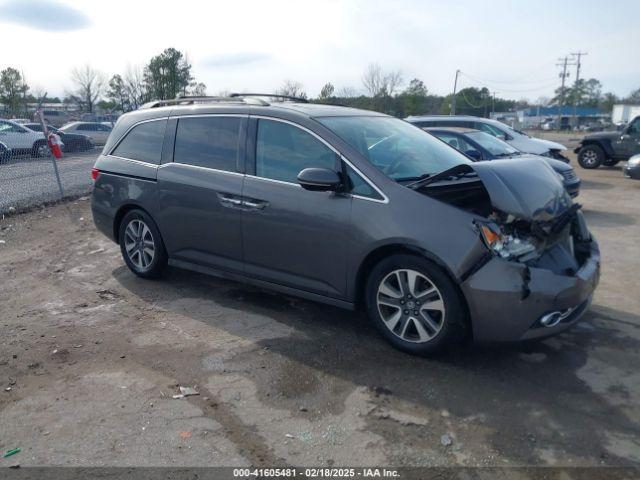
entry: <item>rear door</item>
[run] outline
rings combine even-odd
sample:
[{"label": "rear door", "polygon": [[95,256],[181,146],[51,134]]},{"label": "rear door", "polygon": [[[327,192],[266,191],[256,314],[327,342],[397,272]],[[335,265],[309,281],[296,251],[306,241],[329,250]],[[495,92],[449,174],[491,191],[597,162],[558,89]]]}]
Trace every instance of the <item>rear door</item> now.
[{"label": "rear door", "polygon": [[246,176],[243,194],[245,210],[243,218],[243,235],[245,270],[248,275],[282,285],[332,297],[344,297],[346,289],[346,260],[351,202],[351,196],[329,192],[314,192],[303,189],[297,182],[297,176],[301,170],[311,167],[320,167],[338,170],[340,166],[339,156],[334,149],[309,130],[299,125],[278,119],[252,118],[251,138],[256,140],[251,149],[250,174]]},{"label": "rear door", "polygon": [[176,142],[168,147],[168,162],[162,165],[158,173],[159,197],[157,218],[169,255],[174,259],[238,273],[242,272],[242,233],[241,229],[243,172],[247,115],[204,115],[182,117],[170,120]]}]

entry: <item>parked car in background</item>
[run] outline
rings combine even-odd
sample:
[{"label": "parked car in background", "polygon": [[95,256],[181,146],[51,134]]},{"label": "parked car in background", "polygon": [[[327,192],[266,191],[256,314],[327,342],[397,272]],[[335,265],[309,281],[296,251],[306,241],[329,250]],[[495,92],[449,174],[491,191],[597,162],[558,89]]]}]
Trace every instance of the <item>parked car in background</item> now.
[{"label": "parked car in background", "polygon": [[12,118],[14,119],[11,119],[9,120],[20,125],[31,122],[29,121],[31,120],[24,118]]},{"label": "parked car in background", "polygon": [[[70,122],[72,117],[66,112],[59,110],[49,110],[43,110],[43,117],[46,124],[51,125],[58,128]],[[40,119],[35,116],[33,118],[37,121]]]},{"label": "parked car in background", "polygon": [[35,132],[24,126],[9,120],[0,120],[0,142],[4,143],[9,148],[15,153],[26,153],[36,157],[45,156],[49,155],[49,149],[43,133],[39,132]]},{"label": "parked car in background", "polygon": [[5,143],[0,142],[0,163],[4,163],[11,159],[12,154],[12,150],[4,144]]},{"label": "parked car in background", "polygon": [[631,157],[628,161],[626,166],[624,167],[623,172],[626,177],[638,180],[640,180],[640,154]]},{"label": "parked car in background", "polygon": [[586,169],[592,169],[597,168],[602,165],[607,166],[613,166],[621,161],[629,159],[632,156],[640,153],[640,116],[638,116],[625,127],[622,131],[602,132],[586,135],[581,141],[579,146],[573,151],[578,154],[578,162],[580,166]]},{"label": "parked car in background", "polygon": [[141,109],[121,116],[91,173],[95,181],[92,196],[93,222],[102,233],[119,244],[124,262],[133,273],[143,278],[159,277],[167,264],[242,281],[350,309],[363,308],[379,331],[396,347],[415,354],[427,354],[446,347],[469,331],[475,341],[507,341],[544,338],[569,328],[586,312],[599,277],[599,251],[578,205],[573,203],[553,169],[539,158],[475,162],[433,136],[401,120],[370,111],[300,102],[249,102],[250,97],[186,104],[184,99],[154,102]]},{"label": "parked car in background", "polygon": [[436,127],[424,129],[463,153],[472,159],[477,161],[513,158],[523,159],[528,158],[538,158],[543,160],[551,166],[562,178],[565,188],[572,198],[578,196],[581,181],[571,166],[561,161],[547,157],[532,155],[521,152],[502,140],[479,130],[451,127]]},{"label": "parked car in background", "polygon": [[110,126],[95,122],[72,122],[60,128],[60,132],[67,133],[81,134],[90,138],[93,143],[97,145],[104,145],[106,142],[112,129]]},{"label": "parked car in background", "polygon": [[[63,144],[63,151],[67,152],[84,151],[91,150],[94,146],[91,140],[87,135],[64,132],[52,125],[47,125],[48,130],[58,134]],[[38,123],[30,123],[23,126],[37,132],[42,132],[42,124]]]},{"label": "parked car in background", "polygon": [[546,140],[531,137],[525,133],[514,129],[501,122],[494,120],[471,116],[456,116],[435,115],[431,116],[409,116],[405,120],[422,128],[437,127],[459,127],[480,130],[503,140],[522,152],[545,156],[558,159],[568,163],[569,159],[564,154],[567,149],[564,145]]}]

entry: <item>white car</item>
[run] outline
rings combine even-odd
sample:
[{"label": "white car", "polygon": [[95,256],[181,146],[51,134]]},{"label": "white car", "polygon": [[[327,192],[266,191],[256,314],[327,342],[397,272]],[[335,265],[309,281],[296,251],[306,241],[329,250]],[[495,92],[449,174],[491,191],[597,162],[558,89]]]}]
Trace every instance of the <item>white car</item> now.
[{"label": "white car", "polygon": [[64,133],[73,133],[82,134],[88,136],[94,144],[101,145],[105,144],[112,129],[111,127],[97,122],[72,122],[61,127],[60,130]]},{"label": "white car", "polygon": [[13,121],[0,119],[0,141],[15,153],[28,153],[35,157],[46,156],[49,154],[49,149],[45,138],[43,132],[36,132],[25,127]]},{"label": "white car", "polygon": [[514,129],[499,121],[485,118],[471,116],[457,115],[452,116],[436,115],[424,116],[409,116],[405,120],[423,129],[433,127],[454,127],[469,128],[483,131],[503,140],[522,152],[554,158],[568,163],[569,159],[564,155],[567,149],[564,145],[546,140],[531,137],[525,133]]}]

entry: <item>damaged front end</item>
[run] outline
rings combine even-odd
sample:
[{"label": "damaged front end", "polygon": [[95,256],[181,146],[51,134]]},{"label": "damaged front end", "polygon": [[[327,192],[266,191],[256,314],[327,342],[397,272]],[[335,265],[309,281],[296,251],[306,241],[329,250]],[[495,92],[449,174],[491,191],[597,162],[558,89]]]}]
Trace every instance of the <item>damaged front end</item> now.
[{"label": "damaged front end", "polygon": [[587,308],[599,277],[599,253],[597,244],[588,230],[579,204],[573,204],[554,171],[541,160],[520,160],[511,161],[481,162],[439,175],[435,180],[422,182],[418,188],[422,193],[473,213],[475,218],[472,224],[489,253],[478,259],[477,265],[464,275],[461,287],[469,305],[475,339],[481,341],[505,341],[544,337],[561,331],[577,321]]}]

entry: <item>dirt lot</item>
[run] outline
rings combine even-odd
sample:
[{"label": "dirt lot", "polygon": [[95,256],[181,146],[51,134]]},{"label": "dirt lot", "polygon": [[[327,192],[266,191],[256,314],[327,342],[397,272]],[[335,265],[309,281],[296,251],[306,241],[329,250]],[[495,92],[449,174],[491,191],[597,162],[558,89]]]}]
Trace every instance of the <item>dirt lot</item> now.
[{"label": "dirt lot", "polygon": [[[4,219],[0,224],[0,320],[2,339],[0,354],[0,451],[21,447],[21,453],[1,462],[17,461],[22,465],[166,465],[170,466],[309,465],[459,465],[480,466],[543,465],[640,465],[640,254],[640,183],[622,178],[619,167],[588,172],[576,167],[584,182],[580,200],[603,251],[602,279],[592,308],[580,325],[563,335],[534,346],[484,347],[466,346],[438,359],[415,358],[394,350],[380,338],[361,315],[171,268],[162,282],[137,279],[123,266],[118,247],[94,231],[87,199]],[[173,400],[178,385],[197,386],[201,395]]]}]

